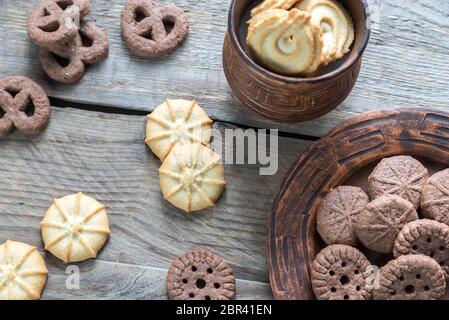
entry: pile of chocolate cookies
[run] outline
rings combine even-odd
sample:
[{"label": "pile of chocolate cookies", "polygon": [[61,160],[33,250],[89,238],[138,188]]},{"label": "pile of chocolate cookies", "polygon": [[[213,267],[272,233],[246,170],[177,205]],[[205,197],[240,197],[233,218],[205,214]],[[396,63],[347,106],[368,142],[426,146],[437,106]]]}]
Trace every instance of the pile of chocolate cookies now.
[{"label": "pile of chocolate cookies", "polygon": [[40,59],[44,70],[52,80],[64,83],[73,83],[78,81],[84,76],[86,65],[96,63],[106,58],[109,51],[109,45],[107,33],[93,23],[84,19],[86,15],[90,12],[92,6],[90,0],[42,0],[33,10],[28,18],[27,25],[28,34],[32,41],[40,47]]},{"label": "pile of chocolate cookies", "polygon": [[[409,156],[397,156],[384,159],[378,164],[368,179],[369,196],[359,187],[341,186],[328,193],[317,208],[317,230],[322,238],[329,246],[318,254],[312,265],[311,279],[313,290],[318,300],[363,300],[367,299],[386,300],[414,300],[441,299],[446,293],[446,280],[449,280],[449,169],[437,173],[430,177],[427,169],[417,160]],[[393,260],[380,268],[371,264],[362,251],[370,250]]]}]

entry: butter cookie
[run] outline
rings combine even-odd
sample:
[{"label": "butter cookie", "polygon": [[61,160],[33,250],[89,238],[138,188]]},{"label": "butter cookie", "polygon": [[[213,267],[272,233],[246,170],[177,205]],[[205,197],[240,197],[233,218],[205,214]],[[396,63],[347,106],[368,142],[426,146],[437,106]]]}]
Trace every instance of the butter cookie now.
[{"label": "butter cookie", "polygon": [[323,66],[341,58],[347,53],[348,53],[355,37],[354,25],[351,17],[344,7],[336,1],[326,0],[301,0],[294,6],[299,9],[310,13],[312,23],[320,27],[322,34],[323,45],[321,63]]},{"label": "butter cookie", "polygon": [[200,143],[205,145],[209,144],[211,137],[212,121],[207,115],[205,111],[194,101],[190,101],[178,99],[173,100],[167,99],[149,115],[146,130],[146,139],[145,141],[158,158],[163,161],[172,148],[177,144],[190,143]]},{"label": "butter cookie", "polygon": [[83,261],[91,258],[95,258],[108,239],[110,233],[108,217],[105,210],[105,206],[96,200],[81,193],[77,193],[54,200],[53,204],[46,213],[41,225],[42,237],[45,245],[45,249],[66,263]]},{"label": "butter cookie", "polygon": [[321,62],[322,42],[320,28],[312,23],[310,14],[295,8],[289,11],[277,9],[269,9],[265,11],[250,24],[246,41],[253,57],[269,69],[275,72],[286,75],[291,75],[310,74],[317,70]]},{"label": "butter cookie", "polygon": [[209,148],[199,143],[189,143],[181,145],[177,145],[173,148],[165,159],[159,171],[160,175],[160,186],[165,199],[174,205],[174,206],[187,212],[197,211],[202,210],[214,205],[222,193],[226,184],[223,167],[220,156]]},{"label": "butter cookie", "polygon": [[36,247],[24,243],[8,240],[0,246],[0,300],[36,300],[40,299],[42,291],[46,283],[48,271],[43,259]]}]

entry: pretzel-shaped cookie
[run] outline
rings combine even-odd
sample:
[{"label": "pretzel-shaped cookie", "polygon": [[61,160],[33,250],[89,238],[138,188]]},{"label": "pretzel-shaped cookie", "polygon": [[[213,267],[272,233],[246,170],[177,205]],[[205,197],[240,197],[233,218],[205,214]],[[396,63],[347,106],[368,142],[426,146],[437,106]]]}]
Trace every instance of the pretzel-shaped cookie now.
[{"label": "pretzel-shaped cookie", "polygon": [[[0,79],[0,138],[8,135],[16,128],[26,134],[31,135],[39,133],[45,129],[49,121],[51,113],[50,103],[48,97],[41,87],[29,78],[19,77],[9,77]],[[27,110],[31,102],[34,106],[34,111]]]},{"label": "pretzel-shaped cookie", "polygon": [[[41,48],[40,56],[42,65],[46,73],[54,80],[64,83],[73,83],[79,81],[85,73],[85,64],[93,64],[106,58],[109,50],[108,36],[104,31],[91,22],[82,22],[81,28],[74,39],[65,44],[49,48]],[[83,44],[83,37],[89,39],[89,44]]]},{"label": "pretzel-shaped cookie", "polygon": [[60,43],[68,41],[75,37],[79,28],[76,21],[88,14],[91,9],[91,4],[90,0],[43,0],[34,8],[27,21],[27,30],[29,35],[33,42],[42,47],[51,47]]},{"label": "pretzel-shaped cookie", "polygon": [[123,10],[121,18],[121,26],[123,38],[129,49],[139,56],[146,58],[157,57],[168,53],[180,46],[187,36],[189,27],[188,16],[182,9],[173,4],[158,7],[153,0],[128,0]]}]

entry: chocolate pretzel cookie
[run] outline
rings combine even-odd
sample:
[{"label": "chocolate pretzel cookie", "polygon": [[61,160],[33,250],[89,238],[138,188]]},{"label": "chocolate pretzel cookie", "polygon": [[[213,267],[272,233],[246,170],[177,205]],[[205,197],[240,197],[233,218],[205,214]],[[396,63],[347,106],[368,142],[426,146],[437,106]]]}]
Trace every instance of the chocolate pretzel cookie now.
[{"label": "chocolate pretzel cookie", "polygon": [[0,138],[9,134],[16,128],[26,134],[31,135],[37,134],[44,130],[49,122],[51,111],[49,99],[44,91],[40,86],[30,79],[25,77],[17,76],[0,79]]},{"label": "chocolate pretzel cookie", "polygon": [[55,46],[50,49],[45,48],[41,48],[41,63],[46,73],[54,80],[64,83],[73,83],[79,81],[83,76],[85,72],[85,64],[93,64],[106,58],[108,54],[109,48],[108,36],[104,31],[91,22],[87,21],[82,23],[80,30],[73,40],[61,45]]},{"label": "chocolate pretzel cookie", "polygon": [[29,35],[33,42],[42,47],[51,47],[70,40],[76,36],[79,28],[77,24],[81,18],[88,14],[91,9],[91,4],[90,0],[43,0],[34,8],[27,21],[27,30]]},{"label": "chocolate pretzel cookie", "polygon": [[229,300],[235,297],[235,279],[231,267],[220,257],[207,250],[201,249],[196,249],[181,256],[174,260],[168,272],[167,279],[167,288],[169,298],[173,300]]},{"label": "chocolate pretzel cookie", "polygon": [[188,16],[182,9],[173,4],[169,4],[164,6],[156,6],[154,0],[128,0],[123,10],[121,17],[121,28],[123,38],[129,49],[137,55],[144,58],[148,58],[157,57],[168,53],[180,46],[187,36],[189,27]]}]

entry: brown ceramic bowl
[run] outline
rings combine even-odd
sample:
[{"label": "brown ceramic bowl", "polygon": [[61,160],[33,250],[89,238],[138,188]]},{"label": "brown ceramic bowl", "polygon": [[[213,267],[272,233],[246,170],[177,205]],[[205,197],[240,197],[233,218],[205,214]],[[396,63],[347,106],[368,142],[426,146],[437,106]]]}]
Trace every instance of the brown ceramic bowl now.
[{"label": "brown ceramic bowl", "polygon": [[361,68],[362,56],[369,40],[370,32],[367,23],[369,16],[369,9],[366,0],[339,0],[352,16],[355,27],[356,37],[350,53],[340,60],[331,64],[318,72],[316,76],[306,78],[285,76],[272,72],[257,64],[249,54],[246,44],[247,27],[246,23],[250,16],[250,12],[261,0],[232,0],[228,22],[228,30],[225,37],[223,52],[223,66],[229,85],[236,96],[253,111],[262,116],[279,122],[296,123],[316,118],[334,109],[344,101],[351,91],[356,82]]}]

